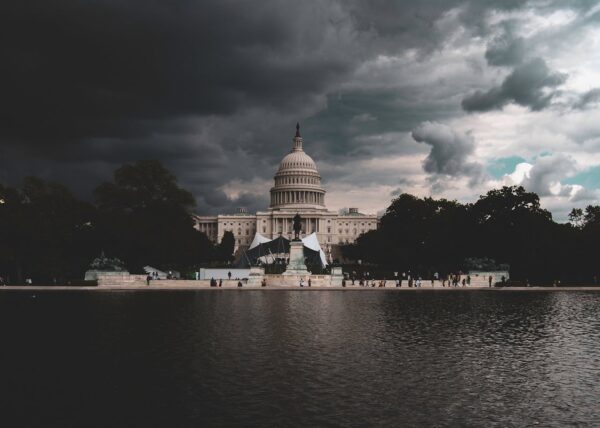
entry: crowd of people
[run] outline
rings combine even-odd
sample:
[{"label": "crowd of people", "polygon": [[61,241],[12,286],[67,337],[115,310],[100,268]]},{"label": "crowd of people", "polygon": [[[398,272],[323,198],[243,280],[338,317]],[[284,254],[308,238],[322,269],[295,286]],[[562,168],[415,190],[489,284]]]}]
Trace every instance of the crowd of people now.
[{"label": "crowd of people", "polygon": [[[429,278],[430,286],[434,287],[436,283],[441,284],[442,287],[467,287],[471,285],[471,276],[462,272],[452,273],[442,277],[436,272]],[[358,276],[355,271],[348,278],[354,286],[358,281],[358,286],[376,288],[374,287],[384,288],[387,284],[386,278],[378,280],[370,278],[370,273],[366,272]],[[420,276],[414,276],[409,272],[404,272],[400,275],[395,275],[394,283],[395,287],[401,288],[405,284],[410,288],[419,288],[423,287],[425,280]],[[487,279],[488,287],[495,285],[491,274]],[[346,279],[344,279],[341,286],[346,287]],[[503,275],[501,282],[505,283],[505,278]]]}]

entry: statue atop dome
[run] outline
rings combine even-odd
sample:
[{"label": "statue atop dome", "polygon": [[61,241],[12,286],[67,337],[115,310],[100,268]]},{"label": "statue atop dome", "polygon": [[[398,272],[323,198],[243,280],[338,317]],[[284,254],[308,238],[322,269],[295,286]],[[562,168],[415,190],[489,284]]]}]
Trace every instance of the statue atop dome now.
[{"label": "statue atop dome", "polygon": [[298,151],[302,152],[303,150],[303,140],[300,134],[299,130],[300,128],[299,123],[297,123],[296,128],[296,132],[295,136],[293,140],[293,147],[292,152],[298,152]]}]

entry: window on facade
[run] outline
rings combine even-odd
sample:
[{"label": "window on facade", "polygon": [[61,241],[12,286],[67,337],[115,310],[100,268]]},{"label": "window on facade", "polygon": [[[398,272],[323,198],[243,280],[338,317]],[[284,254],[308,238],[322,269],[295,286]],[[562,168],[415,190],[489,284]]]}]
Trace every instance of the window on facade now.
[{"label": "window on facade", "polygon": [[327,239],[328,242],[331,242],[331,236],[328,236]]},{"label": "window on facade", "polygon": [[331,233],[331,227],[328,227],[327,229],[327,233]]},{"label": "window on facade", "polygon": [[263,233],[266,233],[266,228],[267,227],[263,226]]}]

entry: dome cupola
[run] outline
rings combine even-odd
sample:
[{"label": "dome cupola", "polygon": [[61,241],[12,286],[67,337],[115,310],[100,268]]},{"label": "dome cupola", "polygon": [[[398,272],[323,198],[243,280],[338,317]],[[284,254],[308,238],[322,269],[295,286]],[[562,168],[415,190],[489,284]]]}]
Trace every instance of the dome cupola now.
[{"label": "dome cupola", "polygon": [[293,139],[293,146],[291,152],[284,157],[274,178],[275,184],[271,191],[271,201],[270,208],[277,209],[295,209],[299,208],[306,209],[317,209],[324,210],[325,206],[324,199],[325,191],[321,186],[321,178],[314,161],[303,149],[303,140],[300,134],[300,127],[297,123],[295,136]]}]

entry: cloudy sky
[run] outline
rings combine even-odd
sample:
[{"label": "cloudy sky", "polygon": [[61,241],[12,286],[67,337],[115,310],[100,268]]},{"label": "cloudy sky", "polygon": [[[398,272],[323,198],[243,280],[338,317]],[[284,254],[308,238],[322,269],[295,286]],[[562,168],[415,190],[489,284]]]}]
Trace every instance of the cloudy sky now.
[{"label": "cloudy sky", "polygon": [[159,159],[178,176],[181,184],[196,195],[199,214],[229,212],[241,205],[253,210],[266,208],[273,175],[280,159],[290,150],[296,121],[300,122],[307,152],[316,160],[328,192],[326,199],[329,209],[357,206],[368,214],[381,211],[401,192],[471,201],[492,188],[507,184],[520,184],[538,193],[556,220],[564,220],[570,208],[600,203],[600,2],[588,0],[303,1],[153,0],[36,1],[3,2],[0,8],[0,88],[0,180],[15,184],[28,174],[64,182],[84,197],[119,165],[139,159]]}]

